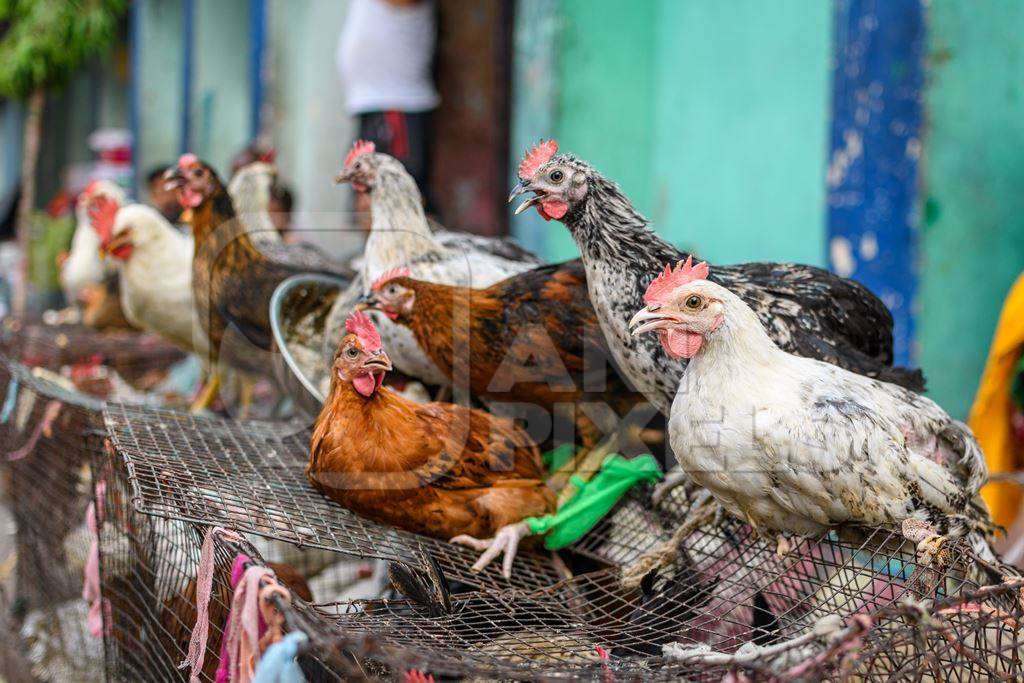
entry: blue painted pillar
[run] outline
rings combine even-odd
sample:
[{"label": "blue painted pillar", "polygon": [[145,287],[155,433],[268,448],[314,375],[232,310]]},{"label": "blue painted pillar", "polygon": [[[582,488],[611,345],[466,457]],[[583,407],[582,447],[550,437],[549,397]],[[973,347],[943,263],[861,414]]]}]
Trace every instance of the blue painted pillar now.
[{"label": "blue painted pillar", "polygon": [[250,93],[251,101],[250,139],[256,140],[262,131],[261,126],[261,118],[264,95],[264,63],[266,27],[266,0],[250,0],[249,5],[250,33]]},{"label": "blue painted pillar", "polygon": [[926,0],[835,0],[835,24],[831,153],[827,174],[828,200],[829,262],[835,273],[861,281],[883,299],[894,315],[895,360],[900,364],[912,363],[918,268],[917,230],[919,225],[918,176],[921,141]]}]

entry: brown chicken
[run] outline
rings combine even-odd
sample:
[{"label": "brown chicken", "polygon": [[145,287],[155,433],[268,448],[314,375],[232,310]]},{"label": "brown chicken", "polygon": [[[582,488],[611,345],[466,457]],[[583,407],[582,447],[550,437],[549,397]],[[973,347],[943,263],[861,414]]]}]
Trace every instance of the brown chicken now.
[{"label": "brown chicken", "polygon": [[[580,259],[531,269],[483,289],[442,285],[409,278],[405,269],[389,272],[375,282],[364,304],[382,312],[394,321],[411,329],[421,350],[459,387],[468,387],[472,393],[487,402],[537,406],[555,419],[570,411],[582,447],[591,449],[605,432],[610,432],[636,407],[647,403],[642,395],[631,391],[610,363],[607,348],[588,294],[584,268]],[[645,450],[642,444],[635,444],[636,450]]]},{"label": "brown chicken", "polygon": [[[302,273],[325,273],[349,280],[351,271],[330,261],[310,245],[256,245],[237,216],[231,199],[223,183],[212,168],[192,154],[185,154],[167,173],[168,186],[176,189],[180,203],[193,214],[191,220],[194,241],[193,274],[192,282],[194,301],[200,322],[209,337],[212,367],[222,358],[231,365],[252,374],[265,375],[270,366],[266,354],[272,350],[272,337],[269,308],[270,299],[277,286],[290,276]],[[200,404],[212,401],[219,386],[219,374],[215,373]],[[237,332],[226,344],[226,334],[231,327]]]},{"label": "brown chicken", "polygon": [[503,573],[509,577],[517,545],[527,531],[522,519],[554,511],[553,492],[546,486],[539,451],[524,432],[508,420],[468,407],[443,403],[418,404],[381,385],[391,364],[372,321],[362,312],[354,312],[346,321],[346,333],[332,363],[330,392],[314,428],[306,474],[314,486],[341,505],[370,518],[417,533],[447,539],[486,551],[474,568],[481,568],[504,551]]}]

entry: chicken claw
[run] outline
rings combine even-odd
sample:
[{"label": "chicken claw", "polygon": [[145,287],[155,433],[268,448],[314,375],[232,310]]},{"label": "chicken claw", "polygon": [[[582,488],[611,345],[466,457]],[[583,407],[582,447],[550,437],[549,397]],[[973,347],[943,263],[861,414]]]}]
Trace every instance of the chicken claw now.
[{"label": "chicken claw", "polygon": [[450,539],[451,543],[465,546],[484,552],[470,570],[477,573],[482,570],[503,552],[502,573],[506,579],[511,578],[513,564],[520,541],[531,533],[526,523],[522,522],[501,527],[492,539],[480,539],[464,534]]},{"label": "chicken claw", "polygon": [[689,480],[685,472],[676,470],[668,472],[665,476],[663,481],[655,486],[652,495],[652,502],[655,507],[659,507],[671,491],[681,485],[686,483]]}]

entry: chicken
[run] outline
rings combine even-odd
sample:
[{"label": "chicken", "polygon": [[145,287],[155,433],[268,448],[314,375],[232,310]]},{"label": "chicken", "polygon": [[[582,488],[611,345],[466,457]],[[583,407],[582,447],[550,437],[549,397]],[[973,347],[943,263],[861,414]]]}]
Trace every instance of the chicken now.
[{"label": "chicken", "polygon": [[[334,352],[342,335],[342,324],[360,297],[368,293],[370,284],[389,269],[404,266],[409,268],[413,277],[430,282],[485,287],[540,264],[539,259],[509,242],[442,231],[436,235],[431,232],[423,209],[421,196],[413,179],[399,161],[388,155],[374,152],[374,144],[360,141],[355,144],[345,159],[344,167],[335,180],[339,183],[351,183],[356,191],[368,193],[371,200],[372,226],[367,240],[359,273],[346,292],[339,296],[326,322],[323,351],[326,359]],[[419,348],[408,329],[396,325],[382,316],[374,316],[396,368],[407,375],[434,384],[447,384],[445,375]]]},{"label": "chicken", "polygon": [[193,305],[192,282],[192,240],[180,233],[154,208],[139,204],[133,204],[121,207],[108,197],[96,197],[90,204],[89,214],[99,240],[99,249],[110,257],[120,273],[120,292],[122,307],[129,322],[140,329],[157,333],[185,350],[194,351],[202,358],[208,357],[206,339],[197,323]]},{"label": "chicken", "polygon": [[468,407],[442,403],[418,404],[381,385],[392,365],[374,325],[367,315],[357,310],[346,321],[347,334],[342,339],[332,364],[330,393],[314,426],[306,474],[312,484],[328,497],[359,514],[414,532],[450,540],[486,551],[474,567],[478,569],[504,551],[503,572],[509,577],[518,542],[528,533],[522,519],[554,511],[555,498],[544,482],[539,452],[526,433],[507,420]]},{"label": "chicken", "polygon": [[727,509],[757,529],[816,535],[835,525],[853,523],[871,526],[900,525],[905,519],[924,519],[944,533],[988,533],[994,528],[978,492],[988,475],[982,453],[966,425],[952,419],[935,403],[900,386],[859,375],[831,364],[786,353],[773,341],[756,313],[738,295],[710,280],[706,263],[694,267],[691,258],[673,268],[667,267],[646,289],[643,308],[628,322],[634,336],[650,333],[668,357],[690,361],[673,403],[669,424],[671,444],[680,464],[697,483],[707,488]]},{"label": "chicken", "polygon": [[[647,403],[641,395],[630,391],[609,362],[607,350],[588,296],[583,265],[578,259],[525,271],[482,290],[438,284],[408,278],[406,269],[388,272],[374,282],[366,304],[382,312],[389,319],[412,330],[418,345],[456,387],[466,387],[476,396],[490,403],[538,406],[551,418],[570,407],[578,436],[586,449],[594,446],[605,431],[610,431],[634,408]],[[612,417],[605,412],[607,406],[616,413]]]},{"label": "chicken", "polygon": [[[544,218],[561,220],[570,231],[580,251],[586,270],[590,297],[614,359],[627,380],[667,416],[687,361],[667,354],[653,337],[632,337],[625,325],[631,315],[642,306],[643,292],[653,278],[652,268],[686,259],[686,255],[654,233],[617,186],[586,163],[570,155],[557,155],[557,143],[549,140],[534,147],[519,164],[519,182],[509,199],[528,192],[535,193],[516,209],[518,213],[534,205]],[[892,367],[892,317],[883,303],[860,284],[811,266],[776,263],[750,263],[716,268],[713,280],[731,289],[753,308],[771,337],[785,350],[829,362],[853,371],[921,390],[924,382],[920,372]]]},{"label": "chicken", "polygon": [[88,212],[89,205],[96,198],[104,197],[122,206],[126,200],[125,192],[121,187],[110,181],[94,181],[88,185],[78,198],[76,205],[76,228],[72,238],[70,253],[61,266],[59,278],[68,304],[73,304],[79,301],[85,287],[101,285],[115,270],[114,266],[101,260],[99,250],[99,239],[92,225]]},{"label": "chicken", "polygon": [[240,168],[229,181],[228,192],[231,197],[237,214],[250,238],[258,245],[275,245],[281,242],[280,234],[271,221],[269,211],[271,192],[275,179],[276,171],[272,164],[262,161],[256,161]]},{"label": "chicken", "polygon": [[[167,174],[168,184],[176,189],[182,206],[191,210],[194,244],[192,275],[193,296],[200,323],[209,338],[211,367],[216,367],[216,361],[221,360],[249,374],[266,374],[271,365],[267,355],[272,349],[269,303],[274,290],[282,281],[293,275],[308,272],[327,273],[337,277],[348,277],[348,270],[309,248],[282,244],[257,246],[247,232],[244,223],[237,218],[232,200],[214,170],[192,154],[185,154]],[[219,387],[220,374],[216,371],[199,405],[212,401]],[[242,399],[243,412],[251,399],[251,384],[245,383]],[[225,336],[229,330],[233,331],[226,344]]]}]

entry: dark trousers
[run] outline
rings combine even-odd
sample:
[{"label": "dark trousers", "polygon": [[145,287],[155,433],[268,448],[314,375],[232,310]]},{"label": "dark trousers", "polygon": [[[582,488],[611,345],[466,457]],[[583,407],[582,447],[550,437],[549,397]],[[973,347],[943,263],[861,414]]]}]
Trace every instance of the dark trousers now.
[{"label": "dark trousers", "polygon": [[410,113],[396,111],[367,112],[358,116],[360,138],[374,143],[377,151],[389,154],[401,161],[415,181],[424,198],[428,212],[434,212],[433,189],[430,183],[430,169],[433,131],[432,127],[433,111]]}]

